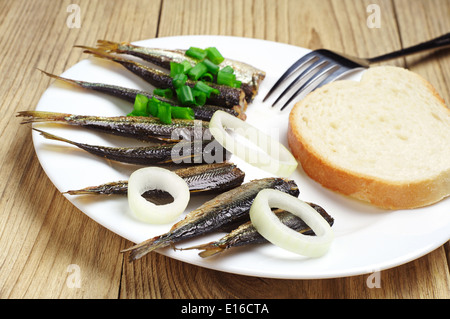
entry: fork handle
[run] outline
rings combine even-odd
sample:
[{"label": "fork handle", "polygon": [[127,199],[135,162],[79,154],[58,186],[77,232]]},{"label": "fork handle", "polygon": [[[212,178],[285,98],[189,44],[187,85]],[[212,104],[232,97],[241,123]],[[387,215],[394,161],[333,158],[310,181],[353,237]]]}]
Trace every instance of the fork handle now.
[{"label": "fork handle", "polygon": [[440,48],[445,46],[450,45],[450,32],[439,37],[413,46],[396,51],[386,54],[368,59],[370,64],[371,63],[382,61],[404,56],[415,53],[432,49]]}]

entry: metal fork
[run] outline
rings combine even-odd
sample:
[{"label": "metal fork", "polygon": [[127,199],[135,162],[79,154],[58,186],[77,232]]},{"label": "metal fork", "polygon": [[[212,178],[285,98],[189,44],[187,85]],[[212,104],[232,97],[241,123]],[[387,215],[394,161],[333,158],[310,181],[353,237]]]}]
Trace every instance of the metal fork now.
[{"label": "metal fork", "polygon": [[373,63],[392,59],[427,50],[441,48],[450,44],[450,33],[425,42],[406,48],[376,57],[368,58],[358,58],[323,49],[312,51],[302,57],[291,66],[287,70],[278,80],[263,99],[263,102],[294,72],[303,68],[302,72],[294,79],[273,103],[274,107],[280,100],[284,96],[301,80],[306,80],[300,87],[285,103],[281,108],[282,110],[295,98],[302,93],[315,90],[317,88],[336,80],[354,70],[367,68]]}]

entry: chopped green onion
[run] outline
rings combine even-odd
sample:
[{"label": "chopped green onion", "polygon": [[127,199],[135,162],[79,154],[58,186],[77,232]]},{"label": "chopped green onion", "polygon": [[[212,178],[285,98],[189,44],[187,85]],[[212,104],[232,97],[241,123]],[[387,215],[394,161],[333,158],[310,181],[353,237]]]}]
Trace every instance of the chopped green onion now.
[{"label": "chopped green onion", "polygon": [[222,71],[221,69],[218,73],[217,78],[217,83],[222,85],[226,85],[232,87],[234,86],[234,82],[236,81],[236,77],[235,74],[231,73],[223,72]]},{"label": "chopped green onion", "polygon": [[205,104],[206,102],[207,97],[206,93],[203,92],[196,89],[192,90],[193,97],[195,102],[195,105],[201,106]]},{"label": "chopped green onion", "polygon": [[192,68],[192,64],[188,61],[186,60],[184,60],[180,63],[183,65],[184,69],[184,73],[187,73],[188,70]]},{"label": "chopped green onion", "polygon": [[135,99],[134,108],[136,110],[139,112],[144,112],[146,111],[146,107],[148,100],[149,100],[147,96],[141,94],[137,94]]},{"label": "chopped green onion", "polygon": [[214,78],[213,75],[207,72],[208,73],[203,74],[200,78],[199,80],[202,81],[213,82]]},{"label": "chopped green onion", "polygon": [[225,85],[236,88],[240,88],[242,83],[241,81],[236,80],[236,76],[234,73],[234,69],[230,66],[226,66],[219,71],[217,77],[217,83],[220,84]]},{"label": "chopped green onion", "polygon": [[205,83],[201,81],[200,81],[195,84],[194,89],[202,92],[205,93],[207,98],[209,98],[211,93],[218,94],[220,94],[220,91],[217,89],[211,87]]},{"label": "chopped green onion", "polygon": [[242,81],[235,80],[233,84],[233,87],[236,88],[240,88],[242,84]]},{"label": "chopped green onion", "polygon": [[172,83],[174,88],[177,89],[184,85],[188,78],[186,74],[181,73],[179,74],[178,74],[173,77],[173,81]]},{"label": "chopped green onion", "polygon": [[212,62],[208,59],[206,59],[202,61],[206,66],[208,70],[208,72],[215,75],[216,74],[217,74],[220,68],[220,67]]},{"label": "chopped green onion", "polygon": [[134,104],[134,108],[132,112],[127,115],[129,116],[148,116],[147,109],[148,97],[144,95],[138,94],[137,93]]},{"label": "chopped green onion", "polygon": [[159,117],[160,116],[159,111],[161,107],[162,106],[166,108],[170,108],[171,106],[169,103],[161,101],[155,98],[153,98],[148,102],[147,107],[147,109],[149,114],[155,117]]},{"label": "chopped green onion", "polygon": [[147,105],[147,109],[148,113],[154,117],[157,117],[158,113],[158,105],[162,102],[157,99],[153,97],[153,98],[148,101]]},{"label": "chopped green onion", "polygon": [[208,69],[204,63],[201,62],[197,64],[194,67],[189,70],[187,74],[188,74],[189,78],[196,81],[207,72]]},{"label": "chopped green onion", "polygon": [[171,118],[191,119],[195,119],[194,112],[191,108],[187,107],[183,107],[173,106],[166,102],[153,98],[148,101],[147,106],[148,113],[153,116],[159,118],[161,122],[167,124],[171,124]]},{"label": "chopped green onion", "polygon": [[127,116],[146,116],[148,115],[141,114],[133,110],[133,111],[127,114]]},{"label": "chopped green onion", "polygon": [[194,112],[192,108],[186,107],[172,106],[171,109],[171,114],[173,118],[184,119],[188,119],[193,120],[194,118]]},{"label": "chopped green onion", "polygon": [[158,104],[158,117],[162,123],[167,124],[171,124],[172,122],[171,110],[171,106],[166,103],[162,103]]},{"label": "chopped green onion", "polygon": [[229,73],[233,74],[234,73],[234,69],[230,66],[229,65],[224,67],[219,71],[225,73]]},{"label": "chopped green onion", "polygon": [[165,89],[154,89],[153,94],[166,98],[171,99],[173,96],[173,91],[169,88]]},{"label": "chopped green onion", "polygon": [[[194,112],[191,108],[187,107],[181,107],[173,106],[166,102],[158,100],[157,98],[153,97],[150,99],[146,96],[138,94],[135,99],[134,108],[132,112],[126,116],[151,116],[159,118],[160,121],[165,124],[172,124],[172,118],[192,119],[191,120],[195,119]],[[192,102],[189,103],[194,105],[194,98],[190,87],[184,85],[179,91],[184,90],[190,93]],[[204,95],[204,93],[197,90],[195,90],[196,94],[200,93]]]},{"label": "chopped green onion", "polygon": [[178,74],[183,74],[185,69],[184,65],[180,63],[172,62],[170,62],[170,77],[173,77],[177,75]]},{"label": "chopped green onion", "polygon": [[195,103],[195,102],[191,88],[188,86],[184,85],[177,89],[176,90],[177,96],[179,101],[184,105],[190,105]]},{"label": "chopped green onion", "polygon": [[224,61],[224,57],[221,54],[217,49],[216,47],[210,47],[205,50],[208,58],[210,60],[217,65]]},{"label": "chopped green onion", "polygon": [[[210,47],[203,49],[196,47],[190,47],[184,54],[199,61],[193,66],[189,60],[185,60],[180,63],[171,62],[171,70],[170,75],[173,80],[173,86],[176,92],[178,100],[184,105],[204,105],[212,93],[216,94],[220,94],[219,90],[211,88],[203,81],[225,85],[236,88],[241,88],[241,81],[237,81],[234,69],[230,66],[226,66],[220,70],[219,64],[223,62],[224,58],[216,47]],[[187,78],[202,83],[192,89],[186,85]]]},{"label": "chopped green onion", "polygon": [[199,60],[203,60],[206,57],[207,53],[204,49],[199,48],[195,47],[191,47],[184,53],[188,56]]}]

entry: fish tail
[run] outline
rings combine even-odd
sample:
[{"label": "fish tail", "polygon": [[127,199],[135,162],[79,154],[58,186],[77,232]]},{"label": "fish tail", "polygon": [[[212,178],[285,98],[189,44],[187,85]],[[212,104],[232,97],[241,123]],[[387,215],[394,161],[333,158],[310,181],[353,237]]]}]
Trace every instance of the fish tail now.
[{"label": "fish tail", "polygon": [[93,55],[97,57],[106,59],[121,63],[134,63],[134,61],[129,60],[119,56],[111,54],[104,50],[97,48],[92,48],[92,47],[76,45],[75,47],[81,48],[84,49],[84,53],[92,54]]},{"label": "fish tail", "polygon": [[82,195],[97,194],[97,192],[88,190],[81,189],[83,190],[71,190],[64,192],[62,192],[62,194],[75,195]]},{"label": "fish tail", "polygon": [[97,43],[97,48],[107,52],[124,53],[124,50],[120,48],[122,47],[120,46],[127,45],[129,44],[115,42],[106,40],[98,40]]},{"label": "fish tail", "polygon": [[128,181],[118,181],[116,182],[111,182],[103,184],[96,186],[90,186],[83,188],[75,190],[68,190],[62,194],[77,195],[84,195],[88,194],[99,195],[122,194],[126,194],[127,187],[128,185]]},{"label": "fish tail", "polygon": [[80,145],[77,143],[64,138],[57,136],[41,130],[39,129],[33,128],[33,130],[40,132],[41,135],[48,139],[53,140],[64,142],[77,146]]},{"label": "fish tail", "polygon": [[22,117],[26,118],[20,123],[23,124],[33,123],[40,122],[66,122],[66,117],[70,116],[70,114],[62,113],[51,112],[39,111],[20,111],[17,116],[18,117]]},{"label": "fish tail", "polygon": [[82,82],[65,78],[42,70],[41,69],[37,69],[46,75],[54,79],[60,80],[66,83],[72,84],[78,86],[83,87]]},{"label": "fish tail", "polygon": [[180,248],[177,250],[193,250],[191,249],[204,250],[200,252],[199,251],[199,256],[203,258],[209,257],[220,253],[224,251],[227,248],[222,247],[215,242],[211,242],[209,243],[203,244],[186,248]]},{"label": "fish tail", "polygon": [[205,250],[199,253],[199,256],[203,258],[209,257],[220,253],[224,251],[226,249],[219,247],[206,247]]},{"label": "fish tail", "polygon": [[98,187],[94,186],[90,187],[88,187],[76,190],[69,190],[62,193],[62,194],[77,195],[97,194],[100,194],[99,189]]},{"label": "fish tail", "polygon": [[130,252],[129,257],[129,261],[131,262],[140,258],[144,256],[153,250],[167,246],[171,244],[171,240],[167,236],[161,235],[163,236],[158,236],[147,240],[143,242],[121,251],[122,253],[126,252]]}]

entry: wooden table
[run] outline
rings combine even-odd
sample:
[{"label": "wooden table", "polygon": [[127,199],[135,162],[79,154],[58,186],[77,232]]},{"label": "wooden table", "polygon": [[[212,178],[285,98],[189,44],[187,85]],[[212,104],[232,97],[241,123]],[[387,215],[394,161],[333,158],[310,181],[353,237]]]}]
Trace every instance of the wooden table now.
[{"label": "wooden table", "polygon": [[[218,34],[271,40],[314,49],[324,47],[360,56],[373,56],[418,43],[450,31],[450,0],[235,0],[231,1],[209,0],[116,0],[57,0],[0,0],[1,135],[0,212],[0,298],[9,298],[268,298],[450,298],[449,243],[414,261],[380,273],[380,288],[371,288],[367,285],[368,275],[322,280],[281,280],[242,276],[201,268],[152,253],[134,263],[128,263],[119,251],[132,244],[96,223],[77,209],[57,191],[42,169],[35,154],[29,129],[19,125],[20,120],[15,117],[18,110],[33,109],[51,81],[35,69],[40,68],[58,75],[87,56],[72,47],[76,44],[94,45],[97,39],[108,39],[114,41],[131,41],[177,35]],[[421,54],[391,62],[395,65],[404,66],[426,77],[446,101],[450,101],[450,54],[449,50],[428,54]],[[373,12],[366,12],[370,3],[379,5],[381,25],[370,28],[367,22]],[[67,22],[76,23],[68,6],[73,3],[80,6],[80,28],[70,28]],[[81,287],[67,285],[67,279],[76,270],[69,265],[77,265],[81,273]]]}]

